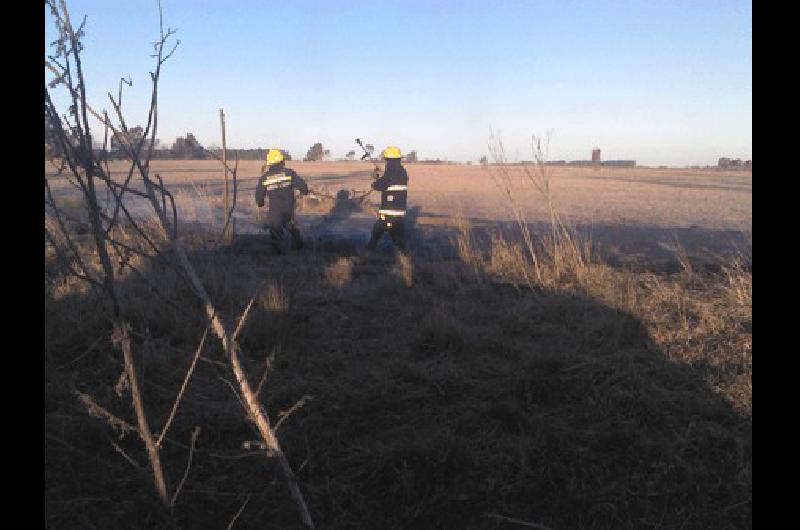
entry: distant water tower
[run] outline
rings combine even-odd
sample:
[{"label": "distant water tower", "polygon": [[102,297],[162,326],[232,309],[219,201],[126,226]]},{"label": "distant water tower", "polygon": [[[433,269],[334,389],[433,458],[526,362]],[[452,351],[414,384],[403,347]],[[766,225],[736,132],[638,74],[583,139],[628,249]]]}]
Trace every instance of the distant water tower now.
[{"label": "distant water tower", "polygon": [[601,150],[598,148],[594,148],[592,151],[592,155],[591,159],[593,164],[596,165],[600,165],[601,161]]}]

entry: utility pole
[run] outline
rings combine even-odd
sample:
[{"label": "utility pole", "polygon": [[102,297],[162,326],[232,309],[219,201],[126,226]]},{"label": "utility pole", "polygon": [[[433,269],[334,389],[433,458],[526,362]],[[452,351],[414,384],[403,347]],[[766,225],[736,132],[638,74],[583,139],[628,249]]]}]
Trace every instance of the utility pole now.
[{"label": "utility pole", "polygon": [[[224,197],[223,226],[226,226],[227,220],[230,213],[229,196],[229,182],[227,165],[226,148],[225,118],[223,109],[221,107],[219,111],[220,115],[221,130],[222,138],[222,158],[224,170],[224,180],[225,184],[224,193]],[[224,243],[229,244],[232,238],[231,236],[232,232],[229,222],[223,235]]]}]

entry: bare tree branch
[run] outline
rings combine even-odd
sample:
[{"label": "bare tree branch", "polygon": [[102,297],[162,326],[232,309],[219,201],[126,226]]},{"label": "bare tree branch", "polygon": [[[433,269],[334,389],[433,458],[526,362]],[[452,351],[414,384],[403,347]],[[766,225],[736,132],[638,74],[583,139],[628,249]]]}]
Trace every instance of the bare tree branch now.
[{"label": "bare tree branch", "polygon": [[[107,245],[126,263],[130,252],[110,237],[122,211],[135,229],[141,229],[122,203],[127,192],[134,191],[129,187],[133,170],[137,171],[144,188],[143,194],[156,216],[159,228],[168,241],[180,267],[204,307],[210,328],[221,342],[235,377],[244,410],[271,452],[278,460],[305,525],[314,528],[306,503],[287,458],[283,452],[268,418],[251,387],[241,361],[241,352],[237,339],[238,333],[231,333],[229,321],[216,310],[177,236],[177,213],[174,199],[165,188],[159,174],[154,182],[150,177],[150,163],[157,128],[158,86],[162,66],[173,54],[179,41],[165,54],[165,44],[174,31],[170,29],[164,30],[162,9],[159,2],[160,39],[154,43],[156,66],[151,75],[152,87],[150,107],[144,133],[140,139],[133,144],[122,110],[122,90],[116,100],[109,96],[120,127],[115,127],[106,115],[102,116],[87,104],[85,81],[80,57],[82,24],[77,32],[73,30],[64,0],[60,0],[60,10],[54,0],[48,0],[60,33],[56,57],[63,58],[62,62],[45,61],[45,67],[56,75],[56,84],[65,86],[71,98],[70,115],[75,119],[70,129],[77,138],[77,149],[68,144],[66,132],[60,128],[60,140],[68,157],[70,168],[82,188],[89,213],[91,231],[102,269],[101,283],[113,307],[114,340],[122,352],[138,427],[137,431],[146,448],[156,488],[164,505],[173,505],[188,475],[197,431],[193,436],[186,472],[170,502],[160,460],[159,447],[150,430],[138,382],[128,325],[123,321],[114,270]],[[110,131],[119,139],[122,150],[131,162],[131,171],[122,186],[114,186],[107,164],[104,172],[95,161],[88,118],[89,114],[105,126],[105,139]],[[95,187],[96,179],[101,180],[113,196],[115,212],[109,217],[99,206]],[[180,402],[199,353],[197,353],[175,404]],[[166,201],[169,196],[172,207],[172,219],[168,219]],[[172,412],[162,433],[166,431],[175,416]],[[48,94],[47,100],[52,116],[56,115]],[[239,332],[246,321],[246,313],[240,321]],[[226,224],[232,216],[231,210],[226,213]],[[143,148],[148,137],[150,141],[144,154]],[[139,230],[144,239],[148,240],[143,230]]]},{"label": "bare tree branch", "polygon": [[165,505],[169,503],[166,483],[161,465],[159,452],[150,429],[139,388],[134,362],[129,334],[128,325],[117,326],[112,339],[122,351],[132,399],[137,418],[139,435],[145,445],[150,461],[156,488],[162,501]]},{"label": "bare tree branch", "polygon": [[76,396],[81,403],[85,406],[90,415],[105,420],[111,426],[118,431],[124,436],[128,432],[138,432],[138,429],[119,417],[113,414],[98,404],[90,395],[75,391]]},{"label": "bare tree branch", "polygon": [[156,442],[156,446],[160,447],[162,440],[168,431],[177,411],[178,406],[185,391],[188,386],[188,383],[193,373],[198,359],[203,349],[210,325],[206,327],[206,328],[194,356],[190,367],[186,374],[182,385],[176,398],[169,416]]}]

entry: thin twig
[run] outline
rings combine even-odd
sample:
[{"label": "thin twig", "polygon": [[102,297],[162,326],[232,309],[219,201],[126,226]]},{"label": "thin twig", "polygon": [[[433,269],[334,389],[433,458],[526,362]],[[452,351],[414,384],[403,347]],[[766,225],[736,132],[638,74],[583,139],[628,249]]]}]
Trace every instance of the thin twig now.
[{"label": "thin twig", "polygon": [[258,398],[270,372],[272,371],[272,364],[274,360],[275,356],[275,349],[273,348],[270,354],[266,357],[265,362],[265,366],[262,375],[256,388],[255,393],[256,398]]},{"label": "thin twig", "polygon": [[306,402],[314,399],[309,395],[305,395],[287,410],[279,412],[280,419],[278,420],[273,428],[274,431],[277,432],[282,423],[293,413],[303,407]]},{"label": "thin twig", "polygon": [[226,368],[229,366],[224,363],[202,356],[200,358],[201,361],[216,365],[222,367]]},{"label": "thin twig", "polygon": [[76,390],[75,394],[78,399],[86,408],[89,415],[106,421],[111,426],[119,431],[123,435],[128,432],[138,432],[137,428],[110,412],[99,404],[89,395]]},{"label": "thin twig", "polygon": [[242,407],[246,410],[247,408],[245,404],[242,400],[240,395],[239,394],[233,386],[231,382],[221,376],[217,378],[219,379],[228,385],[231,390],[239,402]]},{"label": "thin twig", "polygon": [[248,304],[243,312],[238,324],[232,336],[232,341],[236,341],[246,322],[249,315],[251,309],[255,300],[258,296],[260,292],[264,282],[260,285],[255,294],[251,298]]},{"label": "thin twig", "polygon": [[109,439],[110,442],[116,451],[132,465],[139,470],[143,470],[143,468],[135,461],[117,444],[113,440]]},{"label": "thin twig", "polygon": [[55,368],[59,370],[64,368],[69,365],[74,363],[88,354],[98,345],[103,338],[102,335],[93,341],[93,342],[86,350],[75,358]]},{"label": "thin twig", "polygon": [[540,524],[536,523],[528,522],[521,520],[503,516],[491,513],[486,515],[489,518],[498,520],[519,525],[525,527],[536,528],[540,530],[551,530],[550,528]]},{"label": "thin twig", "polygon": [[183,476],[172,498],[169,506],[174,508],[178,496],[188,476],[191,465],[194,452],[195,444],[200,432],[200,427],[198,426],[194,428],[191,437],[191,442],[190,451],[188,457],[187,465]]},{"label": "thin twig", "polygon": [[179,404],[188,385],[188,383],[194,371],[198,359],[203,349],[206,337],[210,328],[210,323],[205,329],[199,345],[196,351],[191,364],[187,372],[182,385],[176,398],[169,416],[156,442],[156,447],[160,447],[161,443],[169,428],[176,414]]},{"label": "thin twig", "polygon": [[230,522],[227,528],[228,530],[232,529],[235,522],[240,515],[241,514],[248,503],[250,499],[251,496],[252,495],[248,494],[247,498],[234,516],[232,520]]}]

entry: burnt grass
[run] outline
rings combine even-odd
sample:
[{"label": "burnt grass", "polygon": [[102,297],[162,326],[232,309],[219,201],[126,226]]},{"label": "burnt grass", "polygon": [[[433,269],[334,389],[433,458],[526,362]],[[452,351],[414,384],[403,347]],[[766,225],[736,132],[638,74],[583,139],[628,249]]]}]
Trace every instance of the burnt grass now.
[{"label": "burnt grass", "polygon": [[[688,342],[678,341],[679,331],[656,334],[653,327],[685,326],[668,314],[626,311],[582,289],[533,289],[475,274],[453,255],[412,252],[413,284],[405,283],[394,258],[385,251],[366,258],[352,255],[350,246],[314,245],[299,254],[273,256],[263,238],[253,237],[216,251],[198,241],[191,255],[214,299],[229,314],[239,314],[261,279],[269,281],[244,330],[242,344],[252,385],[257,386],[271,353],[275,355],[260,397],[274,424],[301,398],[310,397],[281,423],[277,435],[295,471],[318,528],[514,528],[490,513],[555,528],[738,528],[752,525],[752,425],[750,404],[751,364],[739,362],[740,346],[750,340],[750,323],[732,318]],[[128,395],[114,391],[122,369],[121,356],[111,343],[109,323],[98,295],[65,282],[55,261],[47,261],[45,390],[46,528],[226,528],[244,503],[236,528],[301,528],[299,516],[277,463],[258,450],[242,448],[245,441],[258,439],[229,385],[232,378],[217,340],[210,336],[161,453],[171,493],[185,474],[192,429],[201,427],[191,466],[173,511],[159,507],[143,446],[134,433],[121,433],[89,414],[73,393],[85,392],[114,414],[135,425]],[[145,403],[154,433],[162,428],[205,327],[200,306],[189,287],[167,266],[149,266],[151,285],[132,275],[121,286],[133,338]],[[686,289],[709,297],[720,278],[696,279]],[[666,285],[686,284],[679,278],[660,278]]]}]

